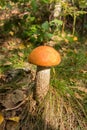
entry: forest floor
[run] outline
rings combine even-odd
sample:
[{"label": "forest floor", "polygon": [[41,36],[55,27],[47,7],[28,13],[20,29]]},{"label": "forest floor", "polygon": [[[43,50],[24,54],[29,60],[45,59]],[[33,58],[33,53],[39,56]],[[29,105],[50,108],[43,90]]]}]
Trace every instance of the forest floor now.
[{"label": "forest floor", "polygon": [[[34,82],[36,71],[35,67],[29,64],[28,61],[27,57],[29,52],[29,48],[31,47],[31,44],[28,49],[28,47],[25,47],[22,43],[20,39],[13,37],[9,37],[9,40],[8,38],[2,41],[4,41],[3,43],[1,40],[0,53],[0,62],[1,60],[0,67],[1,65],[0,72],[1,72],[0,75],[0,121],[1,125],[0,126],[0,130],[14,130],[18,128],[19,129],[21,117],[23,118],[25,117],[26,105],[28,106],[29,92],[32,85],[34,85],[35,81]],[[77,84],[77,86],[74,86],[81,90],[83,93],[87,93],[87,80],[85,75],[85,78],[79,80],[75,80],[75,81]],[[81,73],[85,74],[86,76],[87,72],[87,64],[85,64],[84,68],[81,69]],[[77,92],[75,96],[79,99],[82,100],[83,96],[82,98]],[[26,130],[28,129],[24,126],[20,127],[21,130]],[[25,51],[28,50],[26,54],[26,57],[25,55]],[[62,49],[65,49],[65,51],[67,47],[66,47]],[[71,82],[72,82],[73,85],[73,79]],[[85,99],[87,98],[85,97],[84,97]],[[86,45],[85,46],[86,48]],[[81,88],[82,87],[84,88]]]},{"label": "forest floor", "polygon": [[[32,66],[28,64],[28,60],[26,58],[26,62],[22,61],[23,55],[23,53],[19,51],[21,50],[25,47],[20,43],[21,40],[17,38],[13,37],[5,38],[6,37],[0,39],[0,125],[0,130],[15,130],[17,126],[19,123],[21,113],[23,113],[23,108],[25,108],[27,103],[26,102],[28,101],[29,91],[31,85],[34,81],[35,75],[35,71],[33,71]],[[15,53],[17,57],[13,57],[15,56]],[[24,127],[23,129],[25,129]],[[16,63],[18,64],[15,64]],[[18,66],[15,66],[16,65]]]},{"label": "forest floor", "polygon": [[[30,130],[26,127],[30,125],[28,125],[25,120],[25,124],[23,127],[23,122],[25,119],[27,115],[26,109],[28,109],[29,102],[30,98],[32,100],[29,95],[32,95],[31,89],[34,85],[35,83],[36,67],[28,63],[28,56],[33,47],[32,43],[28,43],[17,37],[15,35],[13,31],[9,31],[9,33],[8,34],[2,33],[0,36],[0,130]],[[83,106],[85,103],[85,110],[87,113],[87,41],[86,37],[84,41],[84,38],[83,41],[79,41],[78,38],[71,35],[65,34],[64,34],[60,37],[54,36],[55,42],[53,40],[49,43],[56,46],[54,47],[57,48],[61,54],[62,60],[60,67],[55,69],[54,73],[54,75],[56,70],[59,75],[60,75],[59,79],[60,79],[59,85],[61,85],[62,81],[66,84],[62,84],[65,87],[68,80],[68,87],[69,85],[74,89],[76,89],[75,94],[76,100],[77,98],[79,102],[83,102]],[[1,17],[0,30],[2,32],[3,25],[3,21],[17,15],[20,17],[24,16],[23,15],[23,11],[21,14],[17,7],[15,11],[13,7],[13,11],[9,12],[5,11],[4,13],[0,12]],[[86,124],[84,124],[85,130],[87,129],[87,122]],[[78,128],[78,130],[84,130],[79,128]],[[54,43],[56,42],[57,44]],[[56,77],[51,77],[54,78]],[[22,123],[21,121],[22,118]]]}]

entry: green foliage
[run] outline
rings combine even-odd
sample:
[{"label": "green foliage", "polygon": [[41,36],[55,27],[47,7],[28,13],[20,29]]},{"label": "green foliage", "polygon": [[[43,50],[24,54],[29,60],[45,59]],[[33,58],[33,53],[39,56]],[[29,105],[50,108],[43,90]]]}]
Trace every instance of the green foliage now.
[{"label": "green foliage", "polygon": [[37,24],[35,23],[36,21],[35,17],[30,16],[26,18],[26,22],[25,23],[25,19],[24,17],[24,22],[22,24],[24,25],[22,27],[26,29],[24,30],[23,31],[22,36],[24,39],[29,37],[30,41],[32,41],[34,43],[38,43],[36,42],[40,43],[46,40],[49,40],[52,36],[52,34],[49,29],[50,29],[50,27],[48,21],[45,22],[41,24]]},{"label": "green foliage", "polygon": [[65,79],[69,81],[70,79],[75,78],[73,79],[78,78],[76,79],[82,78],[82,73],[81,75],[80,71],[84,66],[87,62],[87,58],[86,54],[82,51],[80,51],[77,53],[76,53],[71,50],[69,50],[69,52],[67,54],[66,58],[64,58],[64,62],[63,60],[59,68],[56,68],[56,70],[58,74],[61,78],[63,77]]},{"label": "green foliage", "polygon": [[[38,0],[40,1],[34,0],[30,0],[32,1],[26,0],[12,0],[10,1],[1,1],[1,7],[3,7],[10,10],[11,11],[15,4],[16,3],[17,3],[21,14],[21,12],[27,12],[27,15],[26,13],[20,18],[19,16],[15,17],[11,17],[11,19],[6,21],[5,21],[3,29],[4,30],[6,31],[7,29],[7,33],[8,33],[13,30],[17,36],[18,36],[24,39],[27,39],[33,42],[34,43],[41,43],[49,41],[50,39],[53,35],[51,35],[55,32],[58,32],[62,30],[63,31],[65,30],[66,26],[67,17],[70,17],[71,15],[72,19],[72,25],[70,29],[71,32],[72,30],[73,35],[77,32],[76,28],[78,28],[78,26],[82,25],[82,23],[80,23],[80,25],[77,25],[77,18],[81,19],[78,21],[81,21],[83,15],[83,17],[85,16],[87,12],[84,10],[78,8],[78,3],[79,5],[79,6],[84,3],[85,6],[83,7],[85,8],[87,3],[85,0],[75,1],[63,1],[57,0],[59,1],[51,0]],[[52,14],[53,10],[54,2],[59,2],[61,6],[59,7],[62,9],[60,13],[61,19],[59,18],[53,18],[49,19]],[[84,28],[87,29],[86,27],[86,23],[83,23],[84,24]],[[50,8],[50,7],[52,6],[52,12]],[[70,22],[71,22],[71,21],[67,21]],[[44,9],[45,7],[45,11]],[[14,29],[15,27],[15,31]]]},{"label": "green foliage", "polygon": [[83,9],[87,7],[87,1],[85,0],[75,0],[75,4],[76,2],[79,6],[79,7]]},{"label": "green foliage", "polygon": [[58,80],[55,76],[55,78],[51,80],[51,85],[57,90],[58,94],[65,97],[66,96],[68,95],[66,94],[70,94],[72,97],[74,94],[73,90],[69,87],[69,86],[68,82],[65,80]]},{"label": "green foliage", "polygon": [[54,28],[55,31],[53,32],[58,32],[61,28],[63,24],[63,21],[61,20],[59,20],[55,18],[55,19],[49,22],[50,26],[53,28]]}]

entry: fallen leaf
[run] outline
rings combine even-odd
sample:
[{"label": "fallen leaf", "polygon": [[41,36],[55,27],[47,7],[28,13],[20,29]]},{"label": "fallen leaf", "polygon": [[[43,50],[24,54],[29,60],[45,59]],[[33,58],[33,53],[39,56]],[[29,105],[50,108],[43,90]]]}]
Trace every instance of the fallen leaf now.
[{"label": "fallen leaf", "polygon": [[64,41],[67,43],[69,43],[69,40],[65,38]]},{"label": "fallen leaf", "polygon": [[78,90],[81,91],[85,93],[87,93],[87,88],[81,87],[77,87]]},{"label": "fallen leaf", "polygon": [[4,66],[8,66],[13,64],[9,61],[7,61],[7,62],[2,65]]},{"label": "fallen leaf", "polygon": [[[5,130],[18,130],[19,126],[18,123],[10,120],[5,121],[7,122],[5,125]],[[2,129],[1,128],[1,130],[2,130]],[[4,129],[3,128],[3,130],[4,130]]]},{"label": "fallen leaf", "polygon": [[71,34],[66,35],[69,37],[73,37],[73,35]]},{"label": "fallen leaf", "polygon": [[0,126],[4,120],[4,118],[1,112],[0,115]]},{"label": "fallen leaf", "polygon": [[73,39],[73,41],[77,41],[79,39],[75,36]]},{"label": "fallen leaf", "polygon": [[76,49],[73,50],[75,51],[73,52],[78,53],[78,50]]},{"label": "fallen leaf", "polygon": [[64,38],[65,38],[66,34],[64,33],[63,32],[61,36]]},{"label": "fallen leaf", "polygon": [[0,75],[0,79],[3,79],[1,78],[5,77],[5,75],[1,73]]},{"label": "fallen leaf", "polygon": [[24,55],[22,52],[18,52],[18,55],[21,57],[25,56]]},{"label": "fallen leaf", "polygon": [[8,33],[12,36],[15,34],[13,33],[15,32],[11,31]]},{"label": "fallen leaf", "polygon": [[25,45],[22,43],[18,45],[18,48],[21,50],[25,48]]},{"label": "fallen leaf", "polygon": [[20,119],[20,117],[19,116],[16,116],[14,117],[9,118],[7,119],[18,123]]},{"label": "fallen leaf", "polygon": [[81,96],[77,93],[75,93],[75,97],[78,99],[83,100],[82,96]]}]

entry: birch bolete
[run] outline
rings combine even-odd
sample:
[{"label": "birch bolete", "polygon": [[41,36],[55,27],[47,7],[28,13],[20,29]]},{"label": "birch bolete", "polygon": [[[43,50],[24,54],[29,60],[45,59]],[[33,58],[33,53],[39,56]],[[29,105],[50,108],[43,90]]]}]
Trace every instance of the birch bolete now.
[{"label": "birch bolete", "polygon": [[33,96],[35,96],[35,100],[39,102],[41,102],[45,97],[49,89],[50,77],[50,72],[51,66],[55,66],[59,64],[61,60],[59,52],[54,49],[54,48],[47,46],[40,46],[36,48],[35,48],[30,54],[28,58],[30,64],[31,63],[35,65],[37,65],[36,81],[35,91],[35,95]]}]

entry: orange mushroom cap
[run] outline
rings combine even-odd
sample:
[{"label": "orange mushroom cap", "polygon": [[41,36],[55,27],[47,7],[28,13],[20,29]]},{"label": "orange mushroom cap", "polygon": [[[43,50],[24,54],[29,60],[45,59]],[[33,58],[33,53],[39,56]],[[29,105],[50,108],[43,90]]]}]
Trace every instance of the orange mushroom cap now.
[{"label": "orange mushroom cap", "polygon": [[36,48],[30,53],[29,58],[28,58],[30,63],[40,66],[51,67],[49,66],[54,66],[59,64],[61,60],[60,55],[54,48],[47,46],[40,46]]}]

